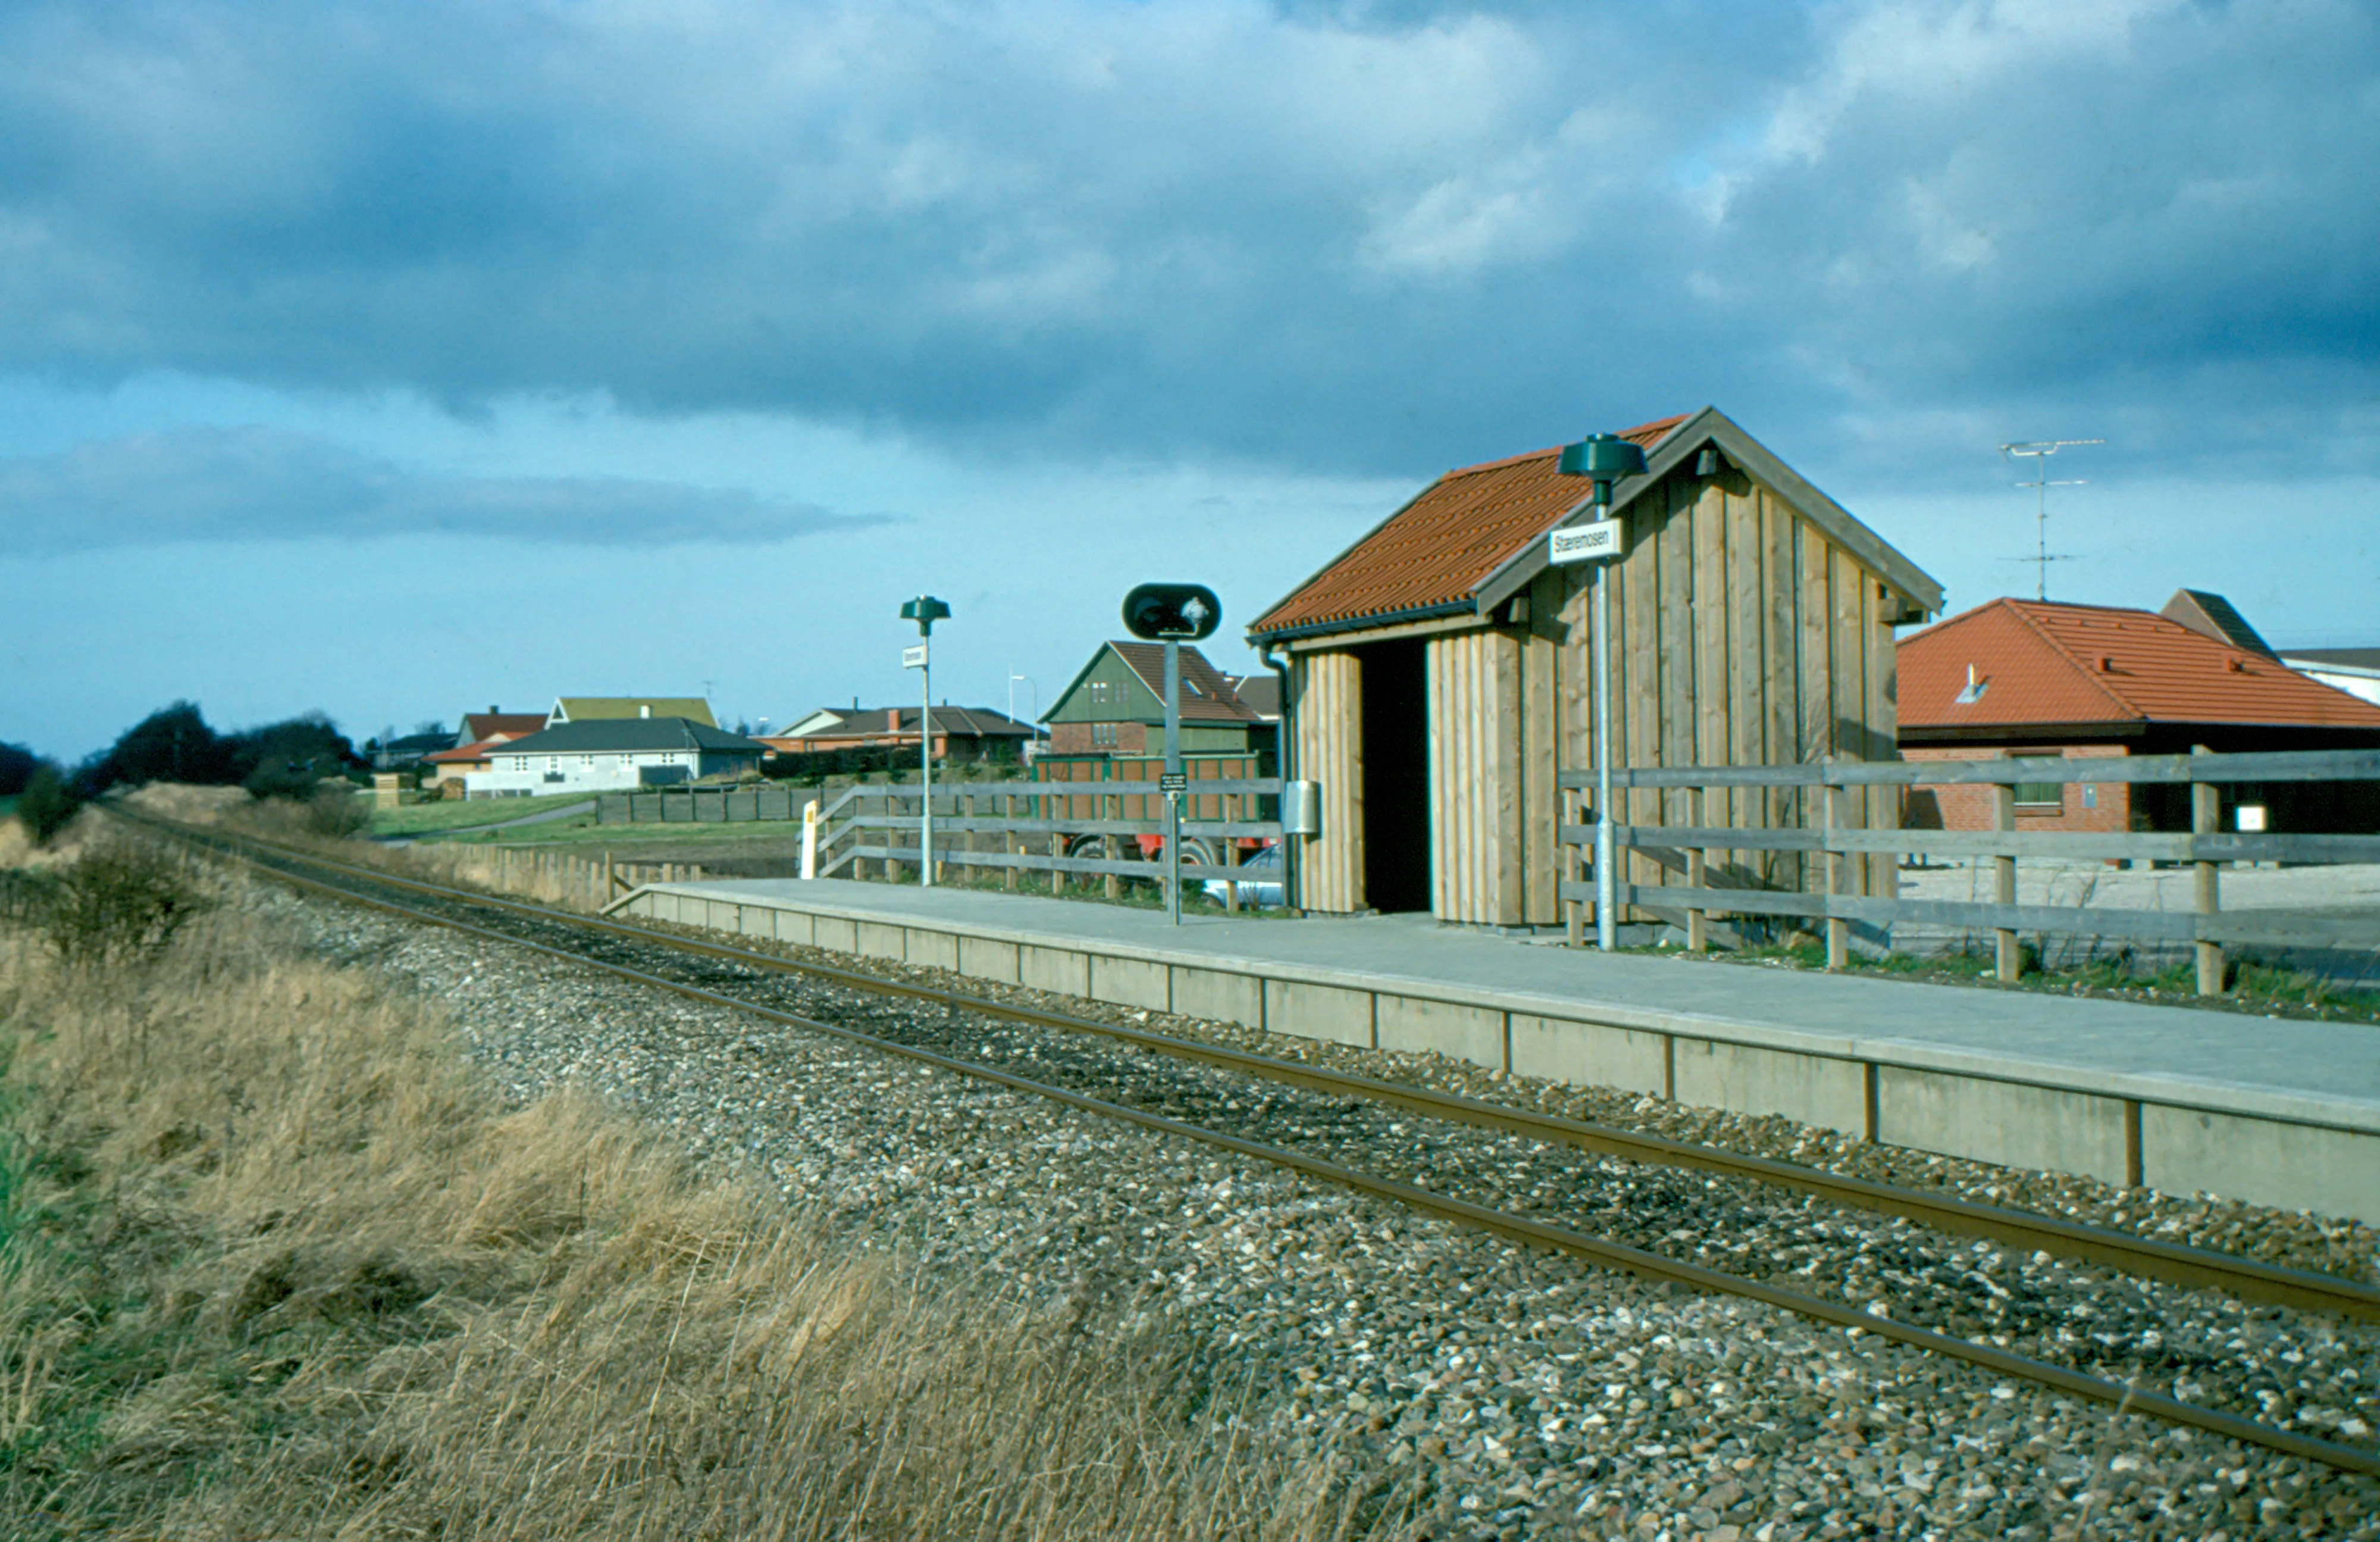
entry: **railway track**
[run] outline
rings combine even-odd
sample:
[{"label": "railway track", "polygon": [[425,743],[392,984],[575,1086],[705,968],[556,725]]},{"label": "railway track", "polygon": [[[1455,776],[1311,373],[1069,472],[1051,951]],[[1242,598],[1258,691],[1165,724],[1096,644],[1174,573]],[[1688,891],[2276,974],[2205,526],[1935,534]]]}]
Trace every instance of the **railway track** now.
[{"label": "railway track", "polygon": [[[2124,1335],[2055,1333],[2058,1359],[2008,1348],[2012,1338],[2043,1339],[2050,1325],[1987,1300],[2018,1293],[1969,1268],[1969,1312],[1950,1281],[1929,1275],[1884,1307],[1779,1282],[1819,1272],[1832,1244],[1812,1245],[1816,1263],[1761,1274],[1711,1267],[1652,1244],[1721,1231],[1754,1192],[1784,1196],[1820,1232],[1869,1254],[1879,1233],[1840,1224],[1845,1209],[1890,1221],[1884,1242],[1908,1226],[1979,1239],[1999,1249],[2068,1258],[2126,1277],[2108,1295],[2135,1316],[2155,1315],[2155,1289],[2201,1291],[2355,1325],[2380,1319],[2380,1290],[2352,1281],[1704,1147],[1401,1086],[1281,1060],[431,883],[278,844],[125,815],[148,828],[233,856],[296,886],[589,967],[807,1033],[821,1034],[1304,1173],[1456,1223],[1672,1284],[1743,1297],[2104,1403],[2348,1471],[2380,1476],[2380,1453],[2144,1388],[2104,1342]],[[1414,1151],[1402,1159],[1378,1135],[1384,1121],[1398,1113],[1495,1137],[1447,1160],[1451,1143],[1387,1123]],[[1870,1261],[1897,1283],[1916,1280],[1913,1245]],[[1594,1232],[1568,1223],[1598,1181],[1609,1192]]]}]

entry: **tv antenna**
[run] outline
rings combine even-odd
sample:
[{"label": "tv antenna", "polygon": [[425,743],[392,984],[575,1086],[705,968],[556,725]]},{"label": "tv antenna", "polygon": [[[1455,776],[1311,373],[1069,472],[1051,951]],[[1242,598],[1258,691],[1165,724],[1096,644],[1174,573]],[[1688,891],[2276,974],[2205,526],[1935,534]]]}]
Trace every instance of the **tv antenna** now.
[{"label": "tv antenna", "polygon": [[2046,600],[2046,568],[2053,561],[2078,560],[2074,553],[2051,554],[2046,551],[2046,491],[2048,486],[2089,485],[2085,479],[2054,480],[2046,479],[2047,458],[2062,448],[2104,444],[2104,438],[2077,441],[2020,442],[2003,443],[1998,447],[2003,455],[2017,459],[2032,459],[2034,468],[2034,479],[2013,485],[2036,490],[2037,514],[2037,549],[2035,557],[2005,559],[2036,564],[2037,570],[2037,600]]}]

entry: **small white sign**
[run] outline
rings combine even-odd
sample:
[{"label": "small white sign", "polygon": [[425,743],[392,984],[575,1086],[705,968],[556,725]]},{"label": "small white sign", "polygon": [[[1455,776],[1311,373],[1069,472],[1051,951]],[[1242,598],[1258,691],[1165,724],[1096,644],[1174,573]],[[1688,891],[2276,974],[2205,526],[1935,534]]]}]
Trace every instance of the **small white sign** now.
[{"label": "small white sign", "polygon": [[1623,521],[1616,517],[1553,530],[1548,535],[1549,561],[1559,564],[1615,558],[1622,553]]},{"label": "small white sign", "polygon": [[923,643],[904,648],[903,663],[904,668],[922,669],[928,666],[929,653],[928,645]]},{"label": "small white sign", "polygon": [[2236,807],[2236,830],[2241,832],[2262,832],[2267,830],[2266,807],[2262,805],[2243,805]]}]

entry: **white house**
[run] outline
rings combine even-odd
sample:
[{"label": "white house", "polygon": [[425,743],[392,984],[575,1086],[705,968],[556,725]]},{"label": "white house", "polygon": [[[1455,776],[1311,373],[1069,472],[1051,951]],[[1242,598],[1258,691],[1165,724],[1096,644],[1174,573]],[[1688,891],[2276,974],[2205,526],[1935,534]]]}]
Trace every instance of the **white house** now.
[{"label": "white house", "polygon": [[2312,678],[2376,704],[2380,704],[2380,648],[2288,650],[2281,653],[2282,662]]},{"label": "white house", "polygon": [[492,769],[466,776],[467,795],[472,798],[624,790],[672,784],[756,769],[769,747],[756,741],[678,716],[573,721],[486,748],[486,758]]}]

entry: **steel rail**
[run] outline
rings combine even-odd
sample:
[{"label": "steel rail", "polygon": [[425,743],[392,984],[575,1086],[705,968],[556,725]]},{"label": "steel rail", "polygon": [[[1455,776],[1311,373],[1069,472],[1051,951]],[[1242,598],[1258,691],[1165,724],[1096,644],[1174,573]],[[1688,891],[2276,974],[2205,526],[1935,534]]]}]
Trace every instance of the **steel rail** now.
[{"label": "steel rail", "polygon": [[923,1001],[1002,1019],[1104,1037],[1160,1053],[1330,1095],[1354,1097],[1432,1117],[1633,1160],[1700,1170],[1800,1191],[1847,1207],[1901,1218],[1948,1232],[1980,1237],[2007,1247],[2058,1254],[2187,1288],[2218,1290],[2245,1300],[2380,1322],[2380,1288],[2342,1278],[1926,1191],[1914,1190],[1771,1159],[1320,1068],[1273,1057],[747,949],[391,874],[243,834],[226,838],[373,881],[763,969],[812,976],[852,988]]},{"label": "steel rail", "polygon": [[[726,993],[374,896],[249,858],[261,871],[290,883],[385,912],[520,949],[709,1004],[822,1035],[1106,1117],[1272,1164],[1514,1242],[1559,1252],[1648,1279],[1748,1299],[1806,1317],[1876,1336],[2107,1405],[2347,1471],[2380,1477],[2380,1452],[2305,1435],[1897,1320],[1823,1298],[1777,1287],[1384,1178],[1295,1151],[1102,1099],[985,1065],[738,998]],[[371,869],[347,868],[358,876],[382,880]],[[302,859],[334,868],[344,867],[302,853]],[[580,923],[586,917],[549,912]]]}]

